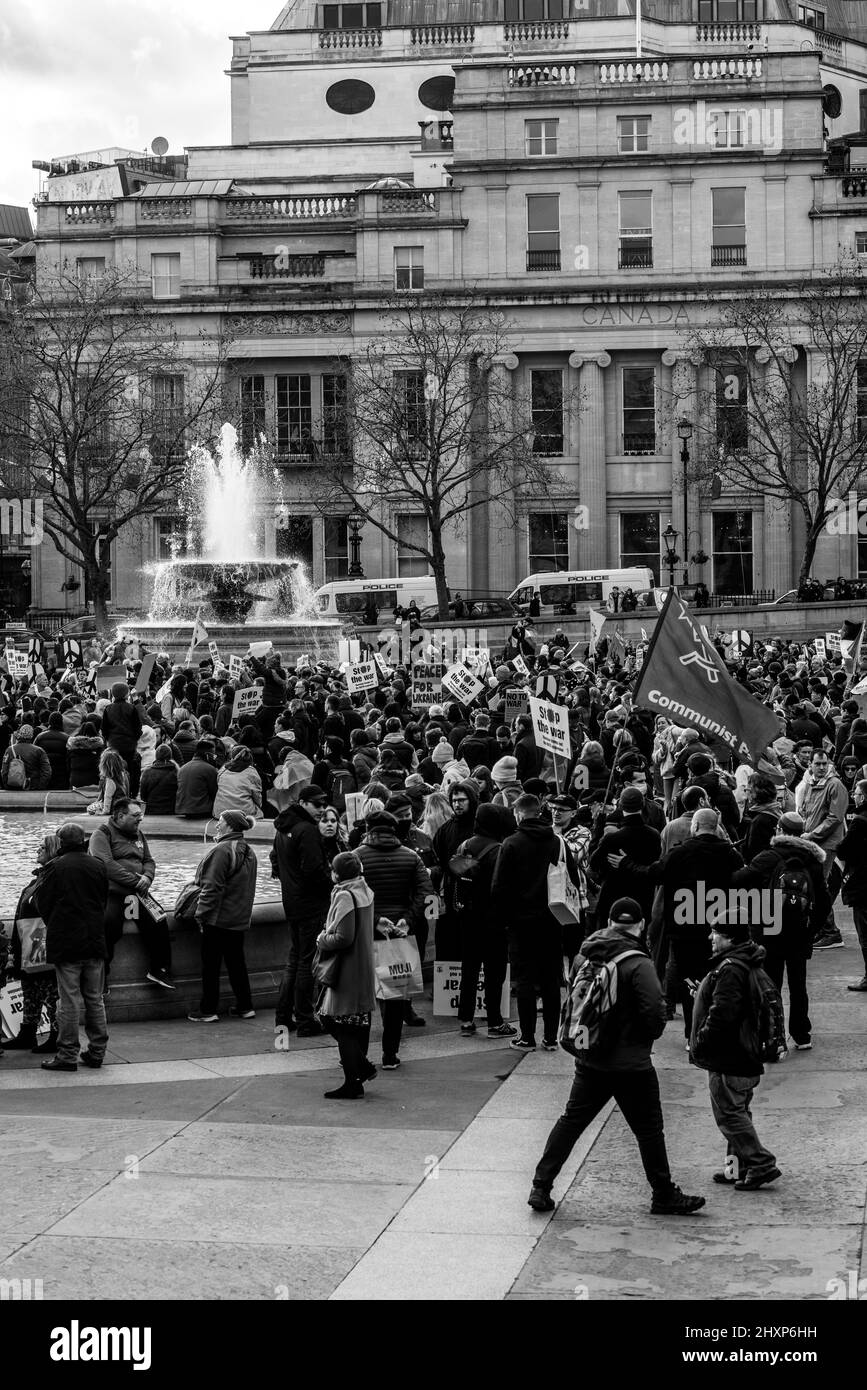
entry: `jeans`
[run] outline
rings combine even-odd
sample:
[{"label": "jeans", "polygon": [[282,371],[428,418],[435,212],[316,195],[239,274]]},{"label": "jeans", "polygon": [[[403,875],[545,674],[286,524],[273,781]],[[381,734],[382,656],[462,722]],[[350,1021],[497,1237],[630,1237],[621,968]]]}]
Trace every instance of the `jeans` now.
[{"label": "jeans", "polygon": [[290,1025],[294,1017],[299,1026],[315,1024],[314,1009],[314,982],[312,972],[312,964],[318,936],[325,924],[326,912],[325,908],[314,915],[293,918],[288,921],[289,935],[289,953],[276,1007],[275,1020],[277,1024]]},{"label": "jeans", "polygon": [[778,988],[782,991],[784,971],[787,977],[789,997],[788,1031],[797,1044],[807,1042],[811,1039],[811,1023],[808,1011],[809,1003],[807,989],[807,962],[804,949],[780,944],[770,948],[766,937],[765,942],[766,956],[764,967]]},{"label": "jeans", "polygon": [[488,1027],[497,1027],[502,1023],[501,1000],[506,971],[507,951],[506,939],[501,929],[484,922],[470,920],[464,925],[461,958],[461,985],[459,997],[458,1018],[463,1024],[474,1021],[480,968],[484,966],[486,1016]]},{"label": "jeans", "polygon": [[386,1000],[379,1003],[383,1027],[382,1042],[382,1052],[384,1060],[398,1055],[402,1034],[405,1011],[405,1002],[401,1000]]},{"label": "jeans", "polygon": [[666,1149],[658,1079],[654,1068],[624,1072],[597,1070],[576,1062],[573,1084],[565,1110],[552,1129],[534,1175],[533,1183],[548,1192],[579,1138],[609,1100],[614,1099],[638,1142],[643,1168],[655,1196],[669,1196],[673,1187]]},{"label": "jeans", "polygon": [[853,906],[852,910],[854,922],[863,959],[865,976],[867,976],[867,907]]},{"label": "jeans", "polygon": [[[829,935],[836,934],[839,930],[836,922],[832,905],[827,918],[825,922],[817,935],[817,939]],[[833,870],[835,861],[834,853],[826,849],[826,857],[822,869],[826,885]]]},{"label": "jeans", "polygon": [[711,949],[709,942],[702,934],[701,929],[696,929],[695,937],[671,937],[671,957],[680,982],[680,1001],[683,1009],[685,1038],[690,1038],[694,1002],[686,983],[689,978],[700,982],[708,973],[710,968]]},{"label": "jeans", "polygon": [[84,961],[55,965],[58,993],[58,1041],[57,1058],[59,1062],[77,1063],[80,1048],[79,1025],[82,1006],[85,1014],[85,1029],[88,1039],[90,1056],[101,1062],[106,1050],[108,1035],[103,997],[105,968],[103,959],[91,959]]},{"label": "jeans", "polygon": [[148,958],[148,970],[152,973],[169,973],[171,969],[171,947],[167,917],[157,922],[140,903],[138,919],[129,919],[124,915],[128,898],[136,895],[129,893],[121,897],[114,895],[109,897],[105,918],[105,933],[108,956],[105,971],[107,981],[116,946],[123,937],[125,921],[134,920],[142,938]]},{"label": "jeans", "polygon": [[369,1064],[367,1056],[370,1038],[370,1025],[352,1025],[339,1023],[327,1017],[321,1017],[322,1026],[336,1039],[346,1083],[364,1082]]},{"label": "jeans", "polygon": [[221,964],[225,961],[229,981],[235,997],[238,1010],[242,1013],[252,1009],[252,999],[244,952],[244,932],[205,925],[201,938],[202,979],[201,1013],[209,1015],[217,1013],[219,1004]]},{"label": "jeans", "polygon": [[762,1146],[753,1125],[750,1106],[754,1090],[759,1083],[760,1077],[742,1077],[709,1072],[709,1087],[712,1110],[716,1124],[727,1141],[727,1153],[737,1156],[740,1173],[765,1171],[775,1166],[775,1156]]},{"label": "jeans", "polygon": [[435,925],[435,956],[438,961],[452,961],[461,959],[461,939],[459,915],[454,912],[447,912],[443,916],[437,917]]},{"label": "jeans", "polygon": [[516,993],[518,1015],[522,1039],[529,1042],[535,1041],[537,1014],[537,993],[542,996],[543,1036],[545,1040],[556,1040],[559,1027],[561,985],[563,977],[563,961],[560,928],[553,923],[522,923],[508,929],[509,956]]}]

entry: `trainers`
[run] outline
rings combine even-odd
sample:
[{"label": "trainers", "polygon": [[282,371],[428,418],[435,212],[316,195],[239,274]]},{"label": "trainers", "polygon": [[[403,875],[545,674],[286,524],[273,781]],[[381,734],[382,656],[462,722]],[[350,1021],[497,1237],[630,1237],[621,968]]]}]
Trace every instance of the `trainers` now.
[{"label": "trainers", "polygon": [[470,1022],[468,1023],[462,1023],[460,1027],[460,1035],[464,1037],[470,1037],[475,1034],[477,1030],[474,1022]]},{"label": "trainers", "polygon": [[187,1015],[188,1021],[200,1023],[215,1023],[219,1021],[219,1016],[216,1014],[205,1014],[199,1011],[195,1011]]},{"label": "trainers", "polygon": [[781,1172],[776,1166],[771,1168],[759,1171],[752,1170],[748,1171],[744,1178],[737,1180],[734,1186],[736,1191],[754,1191],[765,1185],[775,1181],[782,1176]]},{"label": "trainers", "polygon": [[807,1040],[802,1042],[795,1042],[795,1049],[799,1051],[812,1050],[813,1045],[811,1040]]},{"label": "trainers", "polygon": [[509,1023],[504,1021],[503,1023],[487,1028],[487,1038],[513,1037],[517,1036],[518,1031],[514,1026]]},{"label": "trainers", "polygon": [[821,950],[838,948],[842,948],[845,944],[840,932],[838,931],[820,937],[814,944],[814,950]]},{"label": "trainers", "polygon": [[559,1050],[559,1043],[555,1040],[542,1039],[542,1049],[549,1052],[555,1052]]},{"label": "trainers", "polygon": [[555,1209],[555,1204],[548,1191],[540,1186],[534,1184],[531,1189],[527,1204],[535,1211],[540,1213],[549,1212]]},{"label": "trainers", "polygon": [[231,1006],[229,1009],[229,1017],[247,1020],[256,1018],[256,1014],[254,1010],[250,1009],[246,1011],[241,1011],[235,1006]]},{"label": "trainers", "polygon": [[509,1045],[512,1049],[523,1052],[530,1052],[536,1050],[536,1046],[535,1041],[526,1040],[522,1037],[511,1041]]},{"label": "trainers", "polygon": [[383,1070],[394,1070],[399,1068],[401,1064],[400,1058],[396,1056],[387,1057],[383,1056],[382,1065]]},{"label": "trainers", "polygon": [[148,971],[146,975],[146,980],[151,983],[158,985],[168,990],[176,990],[177,988],[167,971]]},{"label": "trainers", "polygon": [[867,975],[858,982],[847,986],[847,990],[850,992],[867,992]]},{"label": "trainers", "polygon": [[671,1215],[690,1215],[705,1206],[705,1197],[684,1194],[679,1187],[674,1186],[666,1197],[654,1194],[650,1214]]}]

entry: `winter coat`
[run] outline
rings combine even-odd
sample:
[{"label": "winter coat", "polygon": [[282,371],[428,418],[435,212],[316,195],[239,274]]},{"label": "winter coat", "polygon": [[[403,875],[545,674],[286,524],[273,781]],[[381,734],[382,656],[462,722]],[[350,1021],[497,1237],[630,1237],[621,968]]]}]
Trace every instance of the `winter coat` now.
[{"label": "winter coat", "polygon": [[61,730],[47,729],[38,735],[34,741],[34,746],[42,748],[48,758],[51,768],[50,789],[68,789],[67,756],[68,735]]},{"label": "winter coat", "polygon": [[608,962],[626,951],[638,952],[617,965],[617,999],[602,1035],[601,1046],[580,1059],[579,1067],[609,1072],[644,1071],[652,1069],[652,1043],[662,1035],[666,1022],[666,1009],[664,993],[655,969],[640,940],[614,927],[595,932],[584,941],[580,953],[586,959],[596,962]]},{"label": "winter coat", "polygon": [[364,868],[364,877],[374,894],[374,918],[386,917],[395,922],[403,916],[411,928],[419,927],[424,920],[426,904],[433,894],[433,886],[427,870],[416,853],[400,843],[396,835],[384,828],[370,831],[356,853]]},{"label": "winter coat", "polygon": [[52,773],[51,764],[44,750],[31,743],[19,741],[14,735],[4,755],[0,767],[0,780],[4,788],[8,788],[8,768],[15,755],[24,763],[28,780],[27,790],[44,790],[50,787]]},{"label": "winter coat", "polygon": [[468,811],[445,822],[436,832],[433,838],[433,851],[441,876],[441,887],[445,900],[447,912],[453,911],[454,905],[454,880],[448,870],[448,862],[457,851],[459,845],[474,833],[475,818],[479,802],[476,784],[462,783],[470,798],[470,807]]},{"label": "winter coat", "polygon": [[515,741],[514,754],[518,764],[517,775],[519,780],[522,784],[531,778],[538,776],[542,765],[544,751],[536,745],[532,732],[524,734]]},{"label": "winter coat", "polygon": [[227,836],[216,843],[206,854],[198,866],[194,880],[201,886],[195,916],[199,928],[217,928],[236,931],[246,931],[250,927],[258,873],[258,862],[254,851],[240,831]]},{"label": "winter coat", "polygon": [[34,898],[39,914],[46,923],[46,961],[56,965],[107,958],[104,923],[109,891],[109,883],[105,864],[82,850],[61,850],[46,866],[37,882]]},{"label": "winter coat", "polygon": [[457,757],[464,760],[471,769],[482,764],[490,769],[501,755],[495,738],[481,731],[474,731],[465,737],[461,742],[457,750]]},{"label": "winter coat", "polygon": [[188,818],[212,818],[214,809],[214,803],[218,788],[218,773],[216,767],[202,757],[195,756],[192,760],[179,769],[177,776],[177,787],[174,811],[176,815]]},{"label": "winter coat", "polygon": [[393,749],[407,773],[411,772],[417,763],[415,751],[412,746],[401,733],[385,734],[380,747]]},{"label": "winter coat", "polygon": [[[733,793],[716,771],[711,771],[689,780],[686,785],[704,788],[711,806],[719,812],[722,823],[730,837],[736,841],[740,838],[740,812]],[[675,802],[675,814],[680,815],[683,809],[679,795]]]},{"label": "winter coat", "polygon": [[226,810],[238,810],[257,819],[262,819],[263,788],[260,776],[254,767],[248,766],[236,771],[226,766],[219,770],[217,790],[212,813],[214,817],[218,817]]},{"label": "winter coat", "polygon": [[843,839],[836,849],[836,857],[843,863],[845,871],[841,894],[843,903],[847,906],[863,908],[867,907],[867,805],[856,812]]},{"label": "winter coat", "polygon": [[91,835],[88,850],[89,854],[101,860],[105,866],[109,883],[109,908],[116,907],[117,902],[136,892],[139,878],[146,877],[152,885],[155,875],[156,867],[145,837],[140,831],[135,839],[125,836],[110,819],[106,824],[99,826]]},{"label": "winter coat", "polygon": [[827,853],[835,850],[845,836],[845,817],[848,807],[849,797],[840,778],[832,770],[818,785],[808,769],[798,784],[795,795],[796,809],[805,821],[805,834],[811,834]]},{"label": "winter coat", "polygon": [[782,933],[772,929],[768,932],[768,922],[764,921],[753,930],[753,937],[761,943],[770,954],[792,948],[802,949],[806,958],[812,956],[812,943],[826,922],[832,906],[823,870],[827,854],[817,845],[798,836],[777,833],[771,840],[768,848],[758,854],[742,869],[732,875],[732,887],[770,889],[782,861],[787,867],[804,869],[810,880],[813,903],[806,930],[793,928],[791,924],[784,924]]},{"label": "winter coat", "polygon": [[323,957],[339,951],[341,959],[336,987],[325,989],[317,1011],[323,1016],[332,1018],[371,1012],[375,1004],[374,942],[374,893],[364,878],[360,877],[342,882],[333,889],[327,920],[317,943]]},{"label": "winter coat", "polygon": [[[628,815],[621,827],[604,834],[589,860],[589,873],[602,886],[596,908],[597,922],[607,923],[609,910],[620,897],[630,897],[636,900],[642,908],[646,921],[650,919],[653,897],[653,887],[645,874],[636,872],[636,866],[654,865],[661,857],[661,841],[659,832],[646,824],[640,815]],[[627,857],[618,868],[612,868],[608,862],[607,855],[623,850]]]},{"label": "winter coat", "polygon": [[194,755],[198,740],[198,736],[194,730],[184,730],[180,729],[174,734],[173,743],[180,757],[180,765],[184,765],[190,761]]},{"label": "winter coat", "polygon": [[361,745],[355,749],[350,758],[359,790],[363,789],[371,779],[372,770],[378,764],[378,753],[376,748],[371,745]]},{"label": "winter coat", "polygon": [[105,744],[101,736],[90,737],[77,734],[72,734],[67,744],[68,786],[71,788],[97,786],[99,781],[99,761],[102,753],[105,749]]},{"label": "winter coat", "polygon": [[712,958],[710,972],[701,983],[695,999],[690,1044],[690,1061],[706,1070],[730,1076],[757,1077],[763,1074],[764,1068],[753,1023],[755,1011],[749,972],[761,966],[765,959],[765,949],[751,941],[736,944]]},{"label": "winter coat", "polygon": [[178,788],[179,767],[172,761],[155,764],[143,772],[140,783],[140,798],[145,804],[148,815],[174,815]]},{"label": "winter coat", "polygon": [[[550,826],[537,817],[522,820],[516,832],[503,841],[493,877],[491,892],[491,903],[494,914],[506,927],[533,924],[559,931],[561,927],[548,908],[548,868],[559,861],[563,842]],[[578,887],[579,879],[571,853],[567,846],[566,858],[567,870],[573,883]]]},{"label": "winter coat", "polygon": [[279,667],[272,667],[263,660],[250,657],[250,664],[257,677],[263,678],[264,682],[262,702],[264,707],[283,709],[286,703],[287,683],[284,671]]},{"label": "winter coat", "polygon": [[275,837],[270,857],[272,868],[280,880],[282,901],[287,918],[296,919],[325,913],[331,894],[332,884],[323,842],[317,823],[301,805],[291,805],[279,814],[274,823]]},{"label": "winter coat", "polygon": [[761,805],[747,808],[744,812],[741,823],[742,842],[741,848],[745,861],[749,864],[763,851],[767,849],[776,833],[781,813],[776,805]]},{"label": "winter coat", "polygon": [[145,719],[142,707],[137,704],[133,705],[127,700],[115,701],[103,710],[101,731],[108,747],[120,753],[128,761],[136,752],[138,742]]},{"label": "winter coat", "polygon": [[738,850],[728,842],[713,834],[690,836],[690,840],[674,848],[655,863],[642,867],[635,862],[623,861],[639,877],[652,884],[662,884],[664,912],[667,927],[673,937],[692,938],[698,935],[706,942],[709,926],[703,921],[696,921],[695,917],[703,914],[689,911],[688,903],[698,904],[702,896],[697,885],[702,884],[705,897],[713,889],[729,890],[734,872],[743,866],[743,860]]}]

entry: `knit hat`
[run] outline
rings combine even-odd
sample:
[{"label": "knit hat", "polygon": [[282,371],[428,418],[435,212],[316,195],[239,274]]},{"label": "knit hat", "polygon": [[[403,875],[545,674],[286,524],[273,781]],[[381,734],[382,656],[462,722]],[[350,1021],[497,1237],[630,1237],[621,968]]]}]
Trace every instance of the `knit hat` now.
[{"label": "knit hat", "polygon": [[627,787],[620,793],[619,802],[619,808],[625,814],[640,814],[645,805],[645,799],[643,795],[637,788]]},{"label": "knit hat", "polygon": [[691,774],[696,777],[704,775],[711,771],[713,765],[712,760],[708,755],[701,753],[694,753],[687,760],[686,767]]},{"label": "knit hat", "polygon": [[518,780],[518,766],[517,759],[507,755],[497,761],[491,771],[492,780],[499,787],[516,784]]},{"label": "knit hat", "polygon": [[442,741],[433,748],[432,759],[437,767],[444,767],[455,758],[454,751],[451,745],[446,741]]},{"label": "knit hat", "polygon": [[804,820],[797,812],[786,812],[780,818],[778,825],[778,829],[780,833],[796,836],[802,835],[806,824]]},{"label": "knit hat", "polygon": [[34,730],[31,725],[27,724],[21,726],[16,735],[17,740],[21,742],[32,742],[34,738]]},{"label": "knit hat", "polygon": [[61,848],[67,849],[80,847],[86,843],[88,838],[87,834],[81,826],[74,822],[69,822],[60,826],[57,836]]},{"label": "knit hat", "polygon": [[227,810],[222,812],[219,818],[234,832],[242,832],[253,828],[256,823],[255,819],[238,810]]},{"label": "knit hat", "polygon": [[172,752],[171,747],[167,744],[163,744],[156,748],[154,756],[156,762],[167,762],[171,760],[172,756]]},{"label": "knit hat", "polygon": [[386,810],[378,810],[366,816],[365,821],[367,830],[382,830],[394,832],[397,826],[397,821],[394,815]]}]

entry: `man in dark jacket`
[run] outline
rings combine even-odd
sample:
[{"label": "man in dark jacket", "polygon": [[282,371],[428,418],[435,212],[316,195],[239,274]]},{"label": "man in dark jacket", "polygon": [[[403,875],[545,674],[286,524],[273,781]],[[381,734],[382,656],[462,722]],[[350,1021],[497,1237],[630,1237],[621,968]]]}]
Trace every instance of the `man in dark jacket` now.
[{"label": "man in dark jacket", "polygon": [[187,1015],[190,1021],[206,1023],[219,1022],[220,966],[225,959],[229,981],[236,999],[233,1015],[245,1019],[254,1018],[250,984],[244,953],[244,937],[250,926],[258,872],[256,853],[244,838],[244,833],[254,822],[239,810],[226,810],[220,816],[214,836],[215,846],[200,864],[196,877],[200,890],[195,912],[196,922],[201,934],[202,992],[200,1007]]},{"label": "man in dark jacket", "polygon": [[213,746],[210,741],[199,739],[193,757],[179,769],[177,780],[177,791],[174,810],[176,815],[186,818],[211,818],[218,785],[218,773],[213,761]]},{"label": "man in dark jacket", "polygon": [[[511,1041],[510,1047],[522,1052],[536,1051],[537,992],[541,995],[543,1020],[543,1049],[556,1051],[560,1004],[560,990],[563,974],[562,929],[548,907],[548,869],[558,863],[564,843],[541,817],[541,803],[537,797],[523,794],[513,808],[518,825],[516,833],[507,837],[501,846],[491,886],[491,909],[507,931],[513,982],[516,991],[521,1037]],[[566,865],[572,882],[578,887],[579,880],[570,849],[565,848]]]},{"label": "man in dark jacket", "polygon": [[109,883],[105,922],[107,952],[106,981],[116,945],[122,937],[126,920],[135,922],[143,939],[148,955],[147,981],[173,991],[176,987],[171,978],[171,950],[167,919],[153,915],[143,900],[148,895],[156,873],[156,866],[141,827],[145,812],[142,803],[132,798],[114,798],[108,822],[94,830],[90,838],[89,853],[104,862]]},{"label": "man in dark jacket", "polygon": [[519,715],[515,722],[514,755],[518,765],[518,781],[523,784],[528,779],[539,775],[544,757],[544,751],[536,745],[531,718],[525,715]]},{"label": "man in dark jacket", "polygon": [[439,870],[439,887],[445,902],[445,914],[437,919],[435,929],[436,960],[460,960],[460,926],[454,903],[454,882],[448,868],[449,861],[457,851],[459,845],[473,834],[476,809],[479,803],[479,789],[475,782],[470,780],[453,784],[449,789],[448,796],[454,816],[442,825],[433,838],[433,850]]},{"label": "man in dark jacket", "polygon": [[46,960],[55,967],[59,1000],[57,1017],[58,1043],[56,1056],[41,1063],[44,1070],[76,1073],[80,1049],[79,1018],[83,1006],[89,1048],[80,1055],[84,1066],[99,1068],[102,1064],[108,1040],[103,994],[105,978],[106,947],[104,922],[108,891],[108,878],[104,864],[87,853],[87,835],[77,824],[71,823],[61,826],[58,832],[59,849],[56,857],[47,864],[35,894],[37,908],[46,924]]},{"label": "man in dark jacket", "polygon": [[[611,904],[619,898],[628,897],[639,902],[646,920],[650,920],[653,892],[653,888],[645,876],[636,875],[630,866],[634,864],[646,866],[655,863],[661,856],[661,839],[658,831],[645,823],[643,816],[645,805],[644,796],[637,788],[628,787],[620,794],[618,808],[623,823],[619,826],[607,831],[591,856],[589,867],[590,875],[602,885],[596,910],[598,923],[607,923]],[[620,862],[617,867],[612,867],[611,855],[620,855],[629,863]]]},{"label": "man in dark jacket", "polygon": [[314,983],[312,969],[316,940],[324,925],[330,900],[332,881],[318,824],[328,800],[322,788],[312,783],[300,792],[298,802],[287,807],[275,820],[275,837],[270,857],[274,876],[280,879],[283,906],[289,929],[289,953],[276,1007],[275,1026],[298,1030],[299,1037],[319,1036],[323,1031],[314,1014]]},{"label": "man in dark jacket", "polygon": [[777,802],[777,788],[770,778],[755,772],[749,779],[748,790],[748,802],[741,821],[741,832],[743,839],[741,848],[745,861],[749,864],[758,854],[767,849],[778,829],[780,817],[780,809]]},{"label": "man in dark jacket", "polygon": [[[735,888],[758,889],[764,893],[760,923],[752,913],[754,939],[765,948],[766,956],[764,967],[780,990],[787,974],[789,997],[789,1032],[798,1050],[810,1050],[812,1045],[807,986],[807,961],[812,956],[813,942],[827,919],[831,901],[823,870],[826,855],[819,845],[802,838],[804,821],[797,813],[786,813],[779,820],[779,831],[771,840],[768,848],[753,857],[746,867],[733,873],[732,883]],[[802,895],[784,892],[778,887],[780,873],[803,872],[809,890],[803,903],[791,900]],[[791,888],[796,887],[796,881],[790,880]]]},{"label": "man in dark jacket", "polygon": [[697,988],[690,1044],[690,1061],[709,1072],[709,1089],[714,1118],[727,1143],[728,1157],[724,1171],[714,1174],[714,1182],[733,1185],[737,1191],[753,1191],[781,1177],[774,1155],[759,1142],[749,1107],[764,1070],[755,1027],[756,1012],[751,974],[764,963],[765,950],[752,941],[749,922],[740,918],[715,924],[710,934],[712,954],[710,971]]},{"label": "man in dark jacket", "polygon": [[867,781],[857,781],[854,791],[855,814],[842,841],[837,847],[835,853],[837,864],[844,874],[841,897],[844,904],[852,908],[854,922],[864,964],[864,974],[859,982],[846,986],[850,992],[867,992]]},{"label": "man in dark jacket", "polygon": [[617,997],[611,1012],[604,1017],[598,1042],[576,1057],[574,1079],[566,1109],[550,1133],[545,1150],[537,1166],[528,1203],[535,1211],[546,1212],[555,1208],[550,1189],[579,1138],[608,1101],[614,1098],[637,1140],[645,1173],[653,1192],[651,1214],[689,1215],[705,1205],[704,1197],[685,1195],[672,1180],[666,1149],[658,1079],[652,1060],[652,1045],[665,1029],[665,1001],[659,981],[645,948],[645,922],[639,903],[626,897],[613,903],[608,927],[585,939],[578,959],[617,971]]},{"label": "man in dark jacket", "polygon": [[[714,769],[711,758],[703,753],[692,753],[688,759],[686,765],[688,776],[687,785],[696,785],[704,789],[712,806],[719,812],[724,828],[732,840],[737,841],[740,836],[740,813],[734,795],[719,773]],[[675,815],[680,813],[680,801],[678,797],[675,808]]]},{"label": "man in dark jacket", "polygon": [[119,753],[127,763],[130,779],[130,795],[134,797],[138,793],[141,770],[141,758],[137,749],[143,726],[151,723],[139,702],[130,703],[128,685],[122,681],[112,685],[112,703],[103,710],[101,731],[107,747]]},{"label": "man in dark jacket", "polygon": [[272,651],[264,660],[250,656],[247,661],[255,675],[264,680],[262,704],[255,717],[258,725],[262,731],[265,743],[273,735],[276,719],[281,710],[285,707],[287,694],[287,683],[286,672],[282,669],[280,652]]},{"label": "man in dark jacket", "polygon": [[67,744],[69,736],[63,729],[63,716],[55,709],[48,715],[48,728],[36,736],[33,744],[44,751],[51,766],[51,777],[49,789],[65,789],[69,787],[67,765]]},{"label": "man in dark jacket", "polygon": [[464,759],[471,770],[480,765],[484,765],[490,769],[501,755],[498,749],[497,740],[490,735],[490,716],[483,711],[477,711],[473,718],[473,730],[463,738],[457,750],[457,757]]},{"label": "man in dark jacket", "polygon": [[475,1019],[480,969],[484,966],[484,987],[488,1037],[516,1037],[517,1029],[503,1019],[501,1008],[507,961],[507,939],[503,921],[493,909],[491,887],[500,847],[505,838],[515,830],[514,816],[506,809],[483,803],[476,811],[473,835],[465,842],[465,853],[479,865],[465,877],[456,881],[455,905],[461,926],[461,983],[458,1006],[461,1036],[470,1037],[476,1033]]}]

